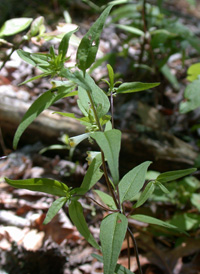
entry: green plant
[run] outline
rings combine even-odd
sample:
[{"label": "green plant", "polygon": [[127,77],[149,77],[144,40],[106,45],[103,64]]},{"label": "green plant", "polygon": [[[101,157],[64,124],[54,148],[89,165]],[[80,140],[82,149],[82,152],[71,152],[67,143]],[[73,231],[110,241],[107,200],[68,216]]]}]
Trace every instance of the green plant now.
[{"label": "green plant", "polygon": [[[182,229],[166,222],[152,217],[135,213],[136,209],[144,204],[154,191],[156,185],[165,193],[169,193],[163,183],[185,176],[195,171],[195,168],[164,173],[149,181],[144,186],[145,180],[145,175],[151,162],[147,161],[135,167],[121,178],[119,172],[119,155],[121,144],[121,131],[114,128],[114,122],[113,117],[114,107],[113,103],[115,96],[121,96],[125,93],[133,93],[153,88],[159,85],[158,83],[143,83],[139,82],[119,83],[115,83],[113,68],[109,65],[107,65],[109,81],[105,80],[108,85],[108,89],[106,93],[98,86],[87,72],[87,69],[94,63],[98,49],[101,33],[112,6],[111,4],[104,11],[82,39],[77,50],[77,67],[69,69],[65,67],[66,56],[70,39],[75,30],[65,34],[56,53],[53,47],[50,48],[50,52],[46,54],[36,53],[32,54],[18,49],[19,56],[28,63],[38,67],[42,72],[39,76],[31,78],[23,83],[47,76],[54,77],[61,77],[62,81],[54,83],[53,87],[40,96],[32,105],[25,114],[14,136],[14,148],[16,148],[23,132],[40,113],[58,100],[64,97],[78,95],[78,106],[84,117],[78,118],[72,113],[64,113],[58,112],[59,114],[73,118],[77,120],[86,127],[86,133],[69,139],[71,146],[75,146],[84,139],[88,139],[91,142],[96,142],[101,151],[90,152],[90,165],[79,188],[70,188],[65,184],[56,180],[40,178],[21,180],[13,180],[5,178],[6,182],[14,187],[49,193],[59,197],[52,204],[47,213],[44,224],[50,222],[64,204],[68,203],[69,215],[78,230],[90,244],[102,253],[103,258],[98,255],[93,255],[99,260],[104,262],[104,274],[123,273],[132,273],[131,271],[122,266],[117,264],[117,260],[120,253],[122,243],[127,233],[127,242],[131,238],[133,242],[138,265],[139,273],[142,273],[138,253],[136,241],[128,223],[130,218],[143,222],[164,227],[173,231],[184,233]],[[89,230],[83,212],[83,208],[79,200],[82,196],[86,197],[108,213],[106,217],[102,220],[100,228],[100,242],[97,242]],[[100,204],[95,201],[87,194],[103,175],[108,189],[108,194],[96,189],[95,191],[104,204]],[[137,194],[139,197],[133,207],[131,212],[127,212],[125,205],[125,201],[132,201]],[[128,256],[129,264],[130,267],[130,256]]]},{"label": "green plant", "polygon": [[[130,61],[129,70],[135,77],[145,79],[150,75],[150,79],[155,79],[159,82],[163,75],[168,80],[174,89],[179,89],[179,83],[175,75],[172,74],[168,63],[171,56],[177,53],[181,54],[182,63],[184,64],[184,61],[187,56],[188,49],[192,47],[199,54],[200,52],[199,47],[200,39],[194,35],[189,28],[182,24],[178,18],[168,11],[162,8],[163,1],[158,1],[157,5],[149,3],[149,1],[143,0],[138,1],[126,0],[122,1],[112,1],[117,2],[122,5],[111,12],[112,19],[111,24],[115,23],[116,28],[120,29],[125,35],[120,39],[122,47],[122,51],[117,54],[125,58],[128,57]],[[131,49],[136,49],[134,53],[131,53]],[[139,50],[137,50],[139,45]]]}]

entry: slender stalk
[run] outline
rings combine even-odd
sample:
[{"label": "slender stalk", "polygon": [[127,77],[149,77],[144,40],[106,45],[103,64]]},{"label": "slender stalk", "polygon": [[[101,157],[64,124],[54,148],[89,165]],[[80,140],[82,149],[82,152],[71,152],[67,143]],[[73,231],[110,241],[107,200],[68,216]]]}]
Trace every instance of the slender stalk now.
[{"label": "slender stalk", "polygon": [[130,236],[133,242],[135,253],[137,263],[138,267],[138,270],[139,274],[143,274],[139,259],[139,254],[136,241],[134,236],[132,232],[129,227],[127,229]]},{"label": "slender stalk", "polygon": [[87,200],[88,198],[90,200],[97,205],[102,208],[106,211],[114,212],[118,212],[118,210],[111,210],[111,209],[104,206],[99,203],[92,198],[87,196],[85,196]]},{"label": "slender stalk", "polygon": [[130,265],[131,267],[130,262],[130,245],[129,236],[130,236],[128,232],[126,235],[126,236],[128,251],[128,268],[130,271]]},{"label": "slender stalk", "polygon": [[112,127],[113,130],[114,128],[114,109],[113,98],[113,94],[111,90],[110,98],[111,112]]},{"label": "slender stalk", "polygon": [[20,47],[20,45],[21,45],[24,43],[24,39],[21,39],[23,40],[15,45],[14,44],[10,53],[6,58],[2,64],[0,68],[0,72],[1,71],[7,62],[10,58],[14,51]]}]

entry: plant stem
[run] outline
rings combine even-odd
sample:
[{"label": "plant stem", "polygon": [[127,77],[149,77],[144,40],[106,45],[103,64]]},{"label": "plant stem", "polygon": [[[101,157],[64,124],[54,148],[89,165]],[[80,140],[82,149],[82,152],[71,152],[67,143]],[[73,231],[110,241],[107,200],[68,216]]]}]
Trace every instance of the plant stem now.
[{"label": "plant stem", "polygon": [[[100,147],[101,152],[102,162],[104,175],[105,177],[106,183],[110,192],[112,196],[114,201],[117,208],[120,209],[120,205],[118,203],[113,190],[111,183],[110,183],[108,175],[105,161],[105,157],[103,152],[101,148]],[[103,130],[100,123],[94,103],[91,95],[89,91],[87,91],[87,94],[89,98],[91,105],[92,110],[93,110],[96,122],[98,127],[100,131],[104,131]]]},{"label": "plant stem", "polygon": [[111,210],[111,209],[104,206],[99,203],[92,198],[87,196],[85,196],[87,200],[88,199],[91,200],[93,202],[97,205],[105,210],[105,211],[118,212],[118,210]]},{"label": "plant stem", "polygon": [[110,98],[111,112],[112,127],[113,130],[114,128],[114,112],[113,99],[113,94],[111,90]]},{"label": "plant stem", "polygon": [[128,268],[130,271],[130,244],[129,237],[129,233],[127,233],[126,236],[127,241],[128,253]]},{"label": "plant stem", "polygon": [[127,229],[130,236],[133,242],[135,253],[137,263],[138,267],[138,270],[139,274],[143,274],[139,259],[139,254],[136,241],[134,236],[130,228],[128,227]]}]

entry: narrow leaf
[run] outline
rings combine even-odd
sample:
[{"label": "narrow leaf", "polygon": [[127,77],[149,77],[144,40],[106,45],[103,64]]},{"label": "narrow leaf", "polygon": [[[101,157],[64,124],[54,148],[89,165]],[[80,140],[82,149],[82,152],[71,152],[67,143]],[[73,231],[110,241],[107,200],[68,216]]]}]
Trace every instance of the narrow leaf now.
[{"label": "narrow leaf", "polygon": [[34,178],[22,180],[13,180],[6,178],[5,177],[6,182],[10,185],[16,188],[25,189],[33,191],[37,191],[46,193],[58,196],[66,197],[67,196],[69,192],[69,188],[63,183],[56,180],[49,179],[45,178]]},{"label": "narrow leaf", "polygon": [[94,186],[97,182],[102,177],[103,173],[100,169],[100,167],[102,164],[101,154],[97,154],[95,158],[92,161],[84,177],[84,179],[81,185],[81,188],[85,189],[85,193]]},{"label": "narrow leaf", "polygon": [[69,206],[69,213],[70,217],[74,224],[77,228],[81,235],[94,247],[98,249],[100,249],[99,245],[97,243],[92,235],[89,230],[83,214],[83,209],[81,204],[77,201],[72,201],[70,205]]},{"label": "narrow leaf", "polygon": [[14,137],[13,146],[15,150],[17,146],[20,138],[23,133],[25,130],[34,120],[42,111],[46,109],[50,106],[57,101],[62,98],[71,91],[71,88],[59,87],[57,88],[58,92],[59,93],[52,92],[49,90],[40,96],[30,107],[25,114],[19,126],[18,127]]},{"label": "narrow leaf", "polygon": [[123,30],[136,35],[143,36],[144,36],[144,32],[139,29],[134,27],[121,24],[115,24],[115,26]]},{"label": "narrow leaf", "polygon": [[127,230],[128,222],[127,218],[123,215],[119,213],[113,213],[104,218],[101,224],[100,229],[100,239],[102,247],[103,258],[104,268],[104,274],[113,274],[117,264],[117,260],[120,253],[122,244]]},{"label": "narrow leaf", "polygon": [[67,202],[68,198],[64,197],[62,197],[60,198],[55,200],[50,207],[48,211],[44,221],[43,220],[43,224],[48,224],[55,216],[65,203]]},{"label": "narrow leaf", "polygon": [[119,172],[118,168],[119,164],[118,160],[121,143],[121,132],[118,130],[114,129],[104,132],[98,132],[91,134],[91,137],[95,139],[100,148],[103,150],[105,157],[107,160],[108,164],[113,180],[114,184],[117,185],[119,181]]},{"label": "narrow leaf", "polygon": [[117,90],[115,91],[118,93],[128,93],[137,92],[145,90],[152,88],[153,88],[159,85],[161,83],[149,83],[135,82],[131,82],[129,83],[125,83],[121,84]]},{"label": "narrow leaf", "polygon": [[139,221],[150,224],[157,225],[168,228],[169,229],[171,229],[183,232],[185,231],[183,231],[177,227],[173,225],[158,219],[153,217],[144,215],[137,214],[135,215],[129,216],[132,218],[138,221]]},{"label": "narrow leaf", "polygon": [[110,82],[110,89],[112,90],[114,86],[114,76],[113,67],[112,69],[111,65],[107,64],[108,73]]},{"label": "narrow leaf", "polygon": [[69,40],[70,40],[72,34],[78,30],[76,29],[74,30],[69,32],[64,35],[60,43],[58,50],[59,55],[61,55],[61,60],[64,60],[66,56],[69,44]]},{"label": "narrow leaf", "polygon": [[28,79],[28,80],[23,81],[25,82],[20,83],[20,86],[32,81],[45,77],[50,75],[50,73],[48,72],[43,73],[41,74]]},{"label": "narrow leaf", "polygon": [[141,194],[137,202],[133,207],[133,208],[137,208],[139,207],[146,202],[149,197],[150,197],[153,192],[155,188],[155,186],[154,181],[152,181],[148,183],[144,190]]},{"label": "narrow leaf", "polygon": [[112,196],[111,196],[106,193],[99,190],[94,190],[94,191],[100,198],[103,202],[105,204],[110,208],[113,210],[116,210],[117,208],[113,199]]},{"label": "narrow leaf", "polygon": [[[133,272],[123,266],[119,264],[117,264],[115,269],[114,273],[121,274],[134,274]],[[103,262],[103,257],[97,254],[91,253],[93,254],[91,254],[93,258],[96,258],[99,262]]]},{"label": "narrow leaf", "polygon": [[169,190],[162,184],[158,181],[155,182],[158,187],[166,194],[170,194]]},{"label": "narrow leaf", "polygon": [[100,37],[102,31],[104,26],[105,21],[109,14],[112,7],[113,6],[108,6],[103,12],[86,34],[82,39],[78,48],[77,53],[77,60],[78,68],[82,70],[85,74],[86,69],[90,67],[91,65],[95,60],[99,45]]},{"label": "narrow leaf", "polygon": [[136,194],[138,194],[142,187],[144,183],[146,174],[148,168],[151,163],[150,161],[147,161],[137,166],[127,173],[121,180],[119,184],[119,189],[120,199],[121,203],[126,200],[132,200]]},{"label": "narrow leaf", "polygon": [[156,181],[160,181],[158,182],[163,183],[175,180],[185,176],[189,175],[197,170],[196,168],[189,168],[191,169],[179,170],[168,172],[166,172],[161,174],[157,177]]}]

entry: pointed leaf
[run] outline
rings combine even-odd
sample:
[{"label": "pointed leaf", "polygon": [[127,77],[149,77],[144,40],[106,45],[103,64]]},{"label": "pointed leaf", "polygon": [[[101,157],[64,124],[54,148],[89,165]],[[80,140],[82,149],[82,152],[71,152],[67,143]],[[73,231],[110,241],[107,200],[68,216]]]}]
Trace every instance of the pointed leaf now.
[{"label": "pointed leaf", "polygon": [[169,190],[162,184],[158,181],[155,182],[158,187],[166,194],[170,194]]},{"label": "pointed leaf", "polygon": [[133,207],[133,208],[137,208],[139,207],[146,202],[149,197],[150,197],[153,192],[155,188],[155,184],[154,181],[152,181],[148,183],[144,190],[141,194],[137,202]]},{"label": "pointed leaf", "polygon": [[103,258],[104,268],[104,274],[113,274],[117,264],[118,257],[120,253],[122,244],[127,230],[128,222],[127,218],[123,215],[119,213],[113,213],[104,218],[101,224],[100,229],[100,239],[102,247]]},{"label": "pointed leaf", "polygon": [[21,136],[25,130],[34,120],[42,111],[46,109],[54,103],[65,96],[66,94],[70,92],[72,88],[60,87],[57,88],[58,92],[58,93],[51,92],[51,90],[49,90],[40,96],[30,107],[25,114],[19,126],[18,127],[14,137],[13,146],[15,150]]},{"label": "pointed leaf", "polygon": [[83,209],[81,204],[77,201],[72,201],[70,205],[69,206],[69,213],[70,217],[74,224],[77,228],[81,235],[94,247],[98,249],[100,249],[99,245],[97,243],[89,230],[83,214]]},{"label": "pointed leaf", "polygon": [[26,29],[31,23],[33,19],[31,18],[12,18],[14,19],[7,20],[3,25],[0,30],[0,37],[5,36],[10,36],[20,32]]},{"label": "pointed leaf", "polygon": [[[133,272],[123,266],[119,264],[117,264],[115,269],[114,273],[121,274],[134,274]],[[92,257],[96,258],[99,262],[103,262],[103,257],[97,254],[92,253],[92,255],[91,253]]]},{"label": "pointed leaf", "polygon": [[66,56],[69,44],[69,40],[70,40],[72,34],[78,30],[76,29],[74,30],[69,32],[64,35],[60,43],[58,50],[59,55],[61,55],[61,60],[64,60]]},{"label": "pointed leaf", "polygon": [[115,26],[123,30],[136,35],[143,36],[144,36],[144,32],[141,30],[132,26],[125,25],[121,24],[115,24]]},{"label": "pointed leaf", "polygon": [[119,86],[119,88],[115,91],[118,93],[128,93],[137,92],[153,88],[159,85],[161,83],[149,83],[135,82],[131,82],[129,83],[124,83]]},{"label": "pointed leaf", "polygon": [[114,86],[114,76],[113,67],[112,69],[111,65],[107,64],[108,73],[110,82],[110,89],[112,90]]},{"label": "pointed leaf", "polygon": [[163,183],[175,180],[185,176],[189,175],[197,170],[196,168],[189,168],[191,169],[179,170],[168,172],[166,172],[161,174],[157,177],[156,181],[160,181],[158,182]]},{"label": "pointed leaf", "polygon": [[139,221],[150,224],[157,225],[168,228],[169,229],[171,229],[176,230],[180,232],[184,232],[184,231],[173,225],[158,219],[153,217],[144,215],[137,214],[135,215],[129,216],[132,218],[138,221]]},{"label": "pointed leaf", "polygon": [[35,61],[31,58],[31,53],[25,51],[21,49],[19,49],[18,48],[17,53],[21,59],[30,64],[34,66],[35,66],[37,65]]},{"label": "pointed leaf", "polygon": [[45,178],[34,178],[22,180],[13,180],[6,178],[5,177],[6,182],[10,185],[16,188],[25,189],[33,191],[37,191],[46,193],[58,196],[62,196],[65,197],[67,196],[69,192],[69,188],[63,183],[56,180],[49,179]]},{"label": "pointed leaf", "polygon": [[99,45],[100,37],[102,31],[104,26],[105,21],[109,14],[112,7],[113,6],[108,6],[103,12],[86,34],[82,39],[78,48],[77,53],[77,60],[78,68],[82,70],[85,74],[86,69],[90,67],[91,65],[95,60]]},{"label": "pointed leaf", "polygon": [[137,166],[130,171],[120,180],[119,187],[119,191],[120,199],[121,203],[126,200],[132,200],[136,194],[138,194],[141,189],[143,186],[145,179],[146,173],[148,168],[151,163],[150,161],[147,161]]},{"label": "pointed leaf", "polygon": [[67,201],[69,199],[65,197],[61,197],[61,198],[55,200],[50,207],[43,222],[43,224],[48,224],[55,216],[58,212],[63,206]]},{"label": "pointed leaf", "polygon": [[117,185],[119,181],[119,172],[118,168],[119,164],[118,160],[121,143],[121,132],[118,130],[114,129],[104,132],[98,132],[91,134],[91,137],[95,139],[100,148],[103,150],[105,157],[107,160],[108,164],[113,180],[114,184]]},{"label": "pointed leaf", "polygon": [[48,72],[43,73],[41,74],[28,79],[29,80],[26,80],[18,85],[20,85],[20,86],[32,81],[45,77],[50,75],[50,73]]},{"label": "pointed leaf", "polygon": [[89,167],[84,177],[84,179],[81,185],[81,188],[85,189],[85,193],[94,186],[97,182],[102,177],[103,173],[100,169],[100,167],[102,164],[101,154],[97,154],[95,158],[94,158],[89,166]]},{"label": "pointed leaf", "polygon": [[105,204],[110,208],[113,210],[116,210],[117,208],[113,199],[112,196],[111,196],[106,193],[99,190],[94,190],[94,191],[100,198],[103,202]]}]

